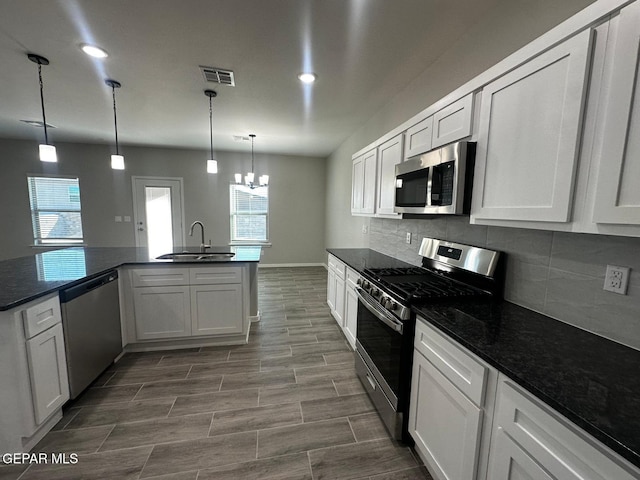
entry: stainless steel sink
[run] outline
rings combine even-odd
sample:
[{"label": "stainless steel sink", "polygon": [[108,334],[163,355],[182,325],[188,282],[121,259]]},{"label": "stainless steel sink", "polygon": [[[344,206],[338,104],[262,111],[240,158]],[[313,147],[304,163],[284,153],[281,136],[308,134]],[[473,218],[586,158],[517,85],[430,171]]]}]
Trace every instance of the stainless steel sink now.
[{"label": "stainless steel sink", "polygon": [[206,253],[181,252],[179,253],[169,253],[156,257],[156,259],[180,261],[227,261],[235,256],[235,252],[216,252]]}]

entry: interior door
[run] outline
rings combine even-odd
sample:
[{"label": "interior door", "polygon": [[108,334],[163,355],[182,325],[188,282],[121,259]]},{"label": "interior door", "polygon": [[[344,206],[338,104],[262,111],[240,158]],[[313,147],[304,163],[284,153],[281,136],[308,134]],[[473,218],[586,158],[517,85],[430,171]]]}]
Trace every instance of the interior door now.
[{"label": "interior door", "polygon": [[133,187],[134,217],[135,226],[136,246],[148,248],[150,257],[154,258],[160,255],[171,252],[177,247],[183,246],[185,242],[183,223],[183,199],[182,178],[132,177]]}]

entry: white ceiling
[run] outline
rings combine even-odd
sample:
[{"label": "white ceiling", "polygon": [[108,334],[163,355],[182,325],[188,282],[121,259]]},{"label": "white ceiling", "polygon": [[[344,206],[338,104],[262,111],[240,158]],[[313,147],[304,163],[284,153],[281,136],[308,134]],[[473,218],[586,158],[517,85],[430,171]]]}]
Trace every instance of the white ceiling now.
[{"label": "white ceiling", "polygon": [[[110,144],[113,140],[113,118],[111,92],[103,80],[110,77],[122,83],[117,96],[120,145],[143,145],[209,149],[208,99],[202,92],[209,87],[219,92],[214,101],[214,148],[221,150],[248,150],[248,143],[233,141],[233,135],[256,134],[255,151],[302,155],[327,156],[431,63],[500,0],[72,0],[3,0],[0,5],[0,137],[42,139],[42,129],[20,123],[20,119],[41,120],[37,66],[26,58],[28,51],[47,57],[51,63],[43,69],[47,121],[57,127],[49,132],[51,140]],[[198,65],[226,68],[235,71],[236,87],[207,84]],[[82,42],[101,46],[111,54],[106,60],[93,60],[78,49]],[[303,87],[295,76],[306,68],[318,73],[318,81],[311,87]]]}]

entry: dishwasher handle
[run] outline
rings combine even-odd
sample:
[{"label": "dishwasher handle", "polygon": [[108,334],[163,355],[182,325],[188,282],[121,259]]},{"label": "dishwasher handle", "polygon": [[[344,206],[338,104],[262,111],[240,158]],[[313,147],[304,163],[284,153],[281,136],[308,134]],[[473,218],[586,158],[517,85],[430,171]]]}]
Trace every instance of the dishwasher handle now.
[{"label": "dishwasher handle", "polygon": [[100,276],[64,290],[60,290],[60,299],[61,303],[66,303],[95,289],[114,281],[118,279],[118,272],[114,270],[106,273]]}]

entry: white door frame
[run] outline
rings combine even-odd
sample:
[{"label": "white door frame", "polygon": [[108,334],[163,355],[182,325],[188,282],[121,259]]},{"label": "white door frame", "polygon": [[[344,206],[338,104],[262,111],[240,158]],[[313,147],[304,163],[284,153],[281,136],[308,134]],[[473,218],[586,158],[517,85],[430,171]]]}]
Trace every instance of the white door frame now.
[{"label": "white door frame", "polygon": [[138,202],[136,184],[138,180],[155,181],[161,180],[162,181],[176,181],[180,184],[181,220],[181,239],[182,245],[174,245],[174,247],[186,245],[186,241],[184,221],[185,217],[184,200],[184,182],[182,177],[171,177],[149,176],[132,176],[133,205],[135,240],[137,247],[146,246],[140,244],[141,240],[138,228]]}]

